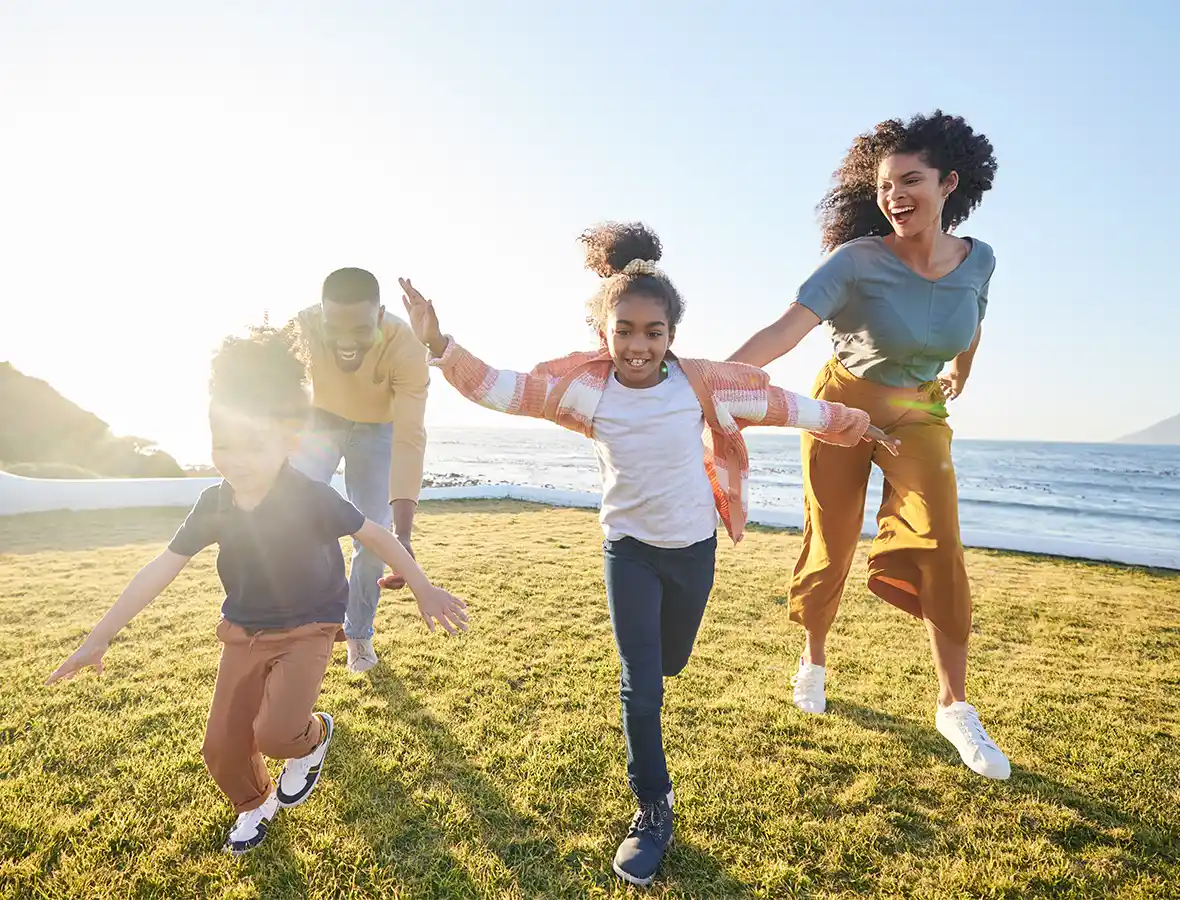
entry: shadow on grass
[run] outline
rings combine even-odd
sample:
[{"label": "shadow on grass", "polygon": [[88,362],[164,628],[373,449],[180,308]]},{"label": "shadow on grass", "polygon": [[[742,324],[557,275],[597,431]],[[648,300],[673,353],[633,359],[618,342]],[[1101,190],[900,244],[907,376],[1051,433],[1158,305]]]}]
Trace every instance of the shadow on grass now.
[{"label": "shadow on grass", "polygon": [[[527,811],[510,801],[485,772],[469,761],[469,751],[397,678],[378,670],[367,688],[387,703],[385,714],[410,730],[413,756],[423,753],[429,761],[411,784],[388,776],[390,760],[381,758],[379,743],[349,734],[347,716],[342,714],[333,754],[337,760],[348,758],[328,775],[338,782],[341,801],[336,812],[341,824],[369,847],[369,859],[341,861],[355,866],[352,883],[359,892],[382,896],[396,883],[414,897],[459,898],[518,893],[527,897],[585,897],[589,891],[608,894],[620,885],[610,869],[610,858],[592,850],[561,851],[563,816],[541,804]],[[714,857],[690,844],[676,844],[657,883],[672,896],[717,897],[750,896],[750,888],[727,875]],[[570,796],[560,797],[566,814],[577,821],[595,821],[597,810],[570,808]],[[272,884],[276,890],[296,886],[286,876]],[[618,840],[625,834],[626,821],[618,822]],[[565,788],[553,785],[554,798]],[[503,868],[487,857],[497,857]]]},{"label": "shadow on grass", "polygon": [[[46,552],[73,552],[142,544],[157,544],[162,550],[184,520],[189,510],[181,507],[41,512],[0,516],[0,556],[7,554],[25,555]],[[417,516],[420,523],[434,516],[461,514],[514,515],[558,508],[547,505],[510,500],[448,500],[444,501],[424,501]]]},{"label": "shadow on grass", "polygon": [[[1071,786],[1041,773],[1013,764],[1011,780],[1004,782],[996,782],[993,789],[1017,793],[1030,800],[1060,804],[1075,812],[1080,821],[1065,830],[1045,831],[1046,838],[1071,855],[1080,855],[1090,848],[1117,848],[1124,860],[1133,868],[1144,868],[1164,878],[1171,876],[1168,868],[1180,863],[1180,825],[1166,825],[1121,808],[1097,796],[1080,793]],[[914,756],[925,755],[935,757],[952,765],[961,765],[957,752],[934,730],[883,712],[843,700],[829,699],[829,709],[832,714],[851,721],[864,728],[896,736]],[[1121,841],[1108,834],[1113,830],[1122,830],[1132,835],[1132,841]],[[1040,828],[1039,823],[1030,820],[1026,824],[1031,829]]]}]

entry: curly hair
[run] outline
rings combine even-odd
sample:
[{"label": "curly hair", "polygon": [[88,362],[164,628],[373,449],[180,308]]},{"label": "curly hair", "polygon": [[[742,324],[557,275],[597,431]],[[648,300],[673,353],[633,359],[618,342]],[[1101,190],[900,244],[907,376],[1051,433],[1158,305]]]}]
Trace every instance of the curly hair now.
[{"label": "curly hair", "polygon": [[294,328],[290,326],[280,329],[263,326],[250,328],[247,336],[226,336],[212,361],[209,384],[210,400],[213,406],[249,416],[284,421],[303,421],[310,409],[310,400],[306,389],[307,371]]},{"label": "curly hair", "polygon": [[645,224],[638,222],[624,223],[608,222],[586,229],[578,239],[585,245],[586,267],[605,279],[600,289],[587,303],[587,322],[596,333],[603,330],[610,312],[624,295],[643,295],[657,300],[667,312],[669,327],[675,327],[681,320],[684,310],[684,301],[672,282],[655,264],[662,256],[662,246],[658,236]]},{"label": "curly hair", "polygon": [[881,122],[871,131],[857,136],[834,177],[836,183],[818,205],[824,249],[829,251],[856,238],[873,235],[882,236],[892,233],[892,227],[877,205],[877,180],[879,163],[886,156],[901,153],[917,153],[945,179],[952,171],[958,174],[958,186],[947,199],[942,212],[942,228],[949,231],[960,225],[981,202],[983,194],[992,188],[997,166],[993,146],[985,135],[976,133],[962,117],[947,115],[936,109],[930,116],[915,115],[907,124],[896,118]]}]

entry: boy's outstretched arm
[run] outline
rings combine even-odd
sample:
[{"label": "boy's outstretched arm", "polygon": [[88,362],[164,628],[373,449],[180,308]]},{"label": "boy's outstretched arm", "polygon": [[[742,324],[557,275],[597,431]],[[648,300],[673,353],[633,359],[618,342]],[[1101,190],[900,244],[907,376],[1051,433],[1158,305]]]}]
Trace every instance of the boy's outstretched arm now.
[{"label": "boy's outstretched arm", "polygon": [[467,630],[468,619],[464,602],[443,589],[434,586],[407,550],[393,534],[367,518],[355,536],[362,546],[376,554],[396,573],[402,576],[417,600],[420,614],[430,631],[434,631],[436,622],[451,634]]},{"label": "boy's outstretched arm", "polygon": [[132,579],[113,605],[91,631],[77,651],[58,667],[47,680],[47,684],[72,677],[92,665],[98,675],[103,673],[103,657],[112,639],[139,613],[167,588],[188,563],[191,557],[181,555],[166,549],[140,570]]}]

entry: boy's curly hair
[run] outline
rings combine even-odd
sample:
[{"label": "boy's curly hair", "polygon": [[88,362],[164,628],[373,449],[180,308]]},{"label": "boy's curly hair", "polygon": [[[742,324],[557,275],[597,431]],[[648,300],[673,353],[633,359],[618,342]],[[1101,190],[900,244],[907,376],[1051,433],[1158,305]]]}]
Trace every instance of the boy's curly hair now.
[{"label": "boy's curly hair", "polygon": [[877,205],[877,180],[879,163],[886,156],[901,153],[919,153],[930,167],[938,169],[941,179],[947,178],[952,171],[958,174],[959,184],[946,200],[942,216],[942,228],[949,231],[964,222],[981,201],[983,194],[992,188],[997,169],[993,146],[985,135],[976,133],[962,117],[947,115],[936,109],[930,116],[915,115],[907,124],[896,118],[881,122],[873,130],[857,136],[834,177],[836,183],[818,205],[824,249],[829,251],[856,238],[873,235],[884,236],[892,233],[892,227]]},{"label": "boy's curly hair", "polygon": [[249,416],[285,421],[303,421],[310,410],[310,400],[306,388],[307,368],[294,327],[289,325],[281,330],[266,326],[249,328],[247,336],[226,336],[212,361],[209,388],[211,405]]},{"label": "boy's curly hair", "polygon": [[587,323],[597,332],[602,332],[610,312],[625,294],[641,294],[657,300],[667,311],[669,328],[674,328],[683,317],[684,301],[670,279],[655,265],[663,255],[659,237],[645,224],[638,222],[625,223],[607,222],[588,229],[578,238],[585,245],[586,267],[605,279],[601,288],[587,303]]}]

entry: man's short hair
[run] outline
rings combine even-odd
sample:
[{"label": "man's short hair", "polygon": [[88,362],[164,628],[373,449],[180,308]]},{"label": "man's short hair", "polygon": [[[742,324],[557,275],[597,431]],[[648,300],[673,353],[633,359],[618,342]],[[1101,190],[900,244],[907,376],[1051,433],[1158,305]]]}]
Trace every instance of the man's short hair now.
[{"label": "man's short hair", "polygon": [[367,302],[380,303],[379,283],[373,274],[363,269],[350,267],[337,270],[331,273],[323,283],[322,296],[323,300],[341,304],[353,304]]}]

